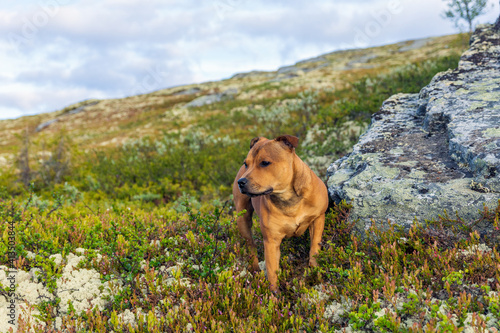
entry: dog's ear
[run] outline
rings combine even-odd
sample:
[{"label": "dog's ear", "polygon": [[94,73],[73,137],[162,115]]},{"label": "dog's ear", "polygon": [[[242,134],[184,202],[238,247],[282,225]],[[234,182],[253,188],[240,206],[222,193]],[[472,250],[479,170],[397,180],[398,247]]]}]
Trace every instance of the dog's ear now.
[{"label": "dog's ear", "polygon": [[253,146],[262,138],[258,137],[256,137],[252,139],[250,145],[250,149],[254,147]]},{"label": "dog's ear", "polygon": [[284,135],[276,138],[275,141],[282,142],[290,148],[290,151],[298,146],[299,139],[297,137],[289,135]]}]

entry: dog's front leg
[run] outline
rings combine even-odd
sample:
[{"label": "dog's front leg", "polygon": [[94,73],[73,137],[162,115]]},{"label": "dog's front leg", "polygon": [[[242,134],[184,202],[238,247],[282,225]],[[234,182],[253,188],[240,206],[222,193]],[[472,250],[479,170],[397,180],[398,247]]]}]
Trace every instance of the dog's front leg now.
[{"label": "dog's front leg", "polygon": [[277,273],[279,269],[280,251],[280,245],[283,237],[272,237],[268,235],[264,235],[264,244],[265,260],[267,275],[267,277],[271,285],[270,289],[275,292],[278,288],[278,284]]},{"label": "dog's front leg", "polygon": [[258,263],[259,263],[258,258],[257,247],[252,236],[252,230],[251,232],[252,222],[252,210],[247,210],[245,214],[237,219],[237,223],[240,233],[245,240],[250,253],[251,266],[251,270],[255,272],[260,270]]}]

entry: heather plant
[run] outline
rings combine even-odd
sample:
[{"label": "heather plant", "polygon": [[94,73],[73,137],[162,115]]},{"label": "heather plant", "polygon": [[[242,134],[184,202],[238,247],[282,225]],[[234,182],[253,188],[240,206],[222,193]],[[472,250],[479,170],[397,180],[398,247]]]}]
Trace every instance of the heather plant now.
[{"label": "heather plant", "polygon": [[500,299],[498,293],[492,293],[491,296],[487,297],[486,298],[486,299],[488,303],[488,308],[495,318],[495,319],[500,320]]},{"label": "heather plant", "polygon": [[353,311],[349,313],[349,318],[350,318],[349,322],[354,329],[359,330],[364,330],[368,329],[371,324],[372,324],[374,319],[376,318],[375,314],[380,308],[380,303],[374,303],[372,304],[364,304],[358,307],[357,311]]},{"label": "heather plant", "polygon": [[396,314],[391,312],[387,312],[389,313],[386,313],[380,317],[376,318],[373,322],[373,327],[374,325],[375,330],[383,332],[397,332],[401,331],[401,318]]},{"label": "heather plant", "polygon": [[189,245],[187,249],[189,256],[187,264],[192,267],[191,272],[194,277],[206,278],[208,281],[212,281],[216,276],[216,272],[220,270],[228,269],[235,260],[235,249],[228,248],[231,244],[230,239],[236,237],[235,222],[235,217],[221,221],[221,215],[228,204],[227,200],[222,207],[215,207],[213,213],[203,214],[199,212],[195,214],[189,206],[186,206],[188,218],[196,227],[185,234],[185,237]]}]

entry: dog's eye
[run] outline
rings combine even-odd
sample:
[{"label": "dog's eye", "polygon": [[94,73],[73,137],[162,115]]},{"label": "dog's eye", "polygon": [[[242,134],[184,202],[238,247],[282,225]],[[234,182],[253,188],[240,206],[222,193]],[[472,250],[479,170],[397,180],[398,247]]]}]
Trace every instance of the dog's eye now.
[{"label": "dog's eye", "polygon": [[246,162],[246,161],[242,164],[246,167],[244,168],[248,168],[248,166]]},{"label": "dog's eye", "polygon": [[270,165],[272,163],[268,161],[263,161],[259,164],[263,167],[266,167]]}]

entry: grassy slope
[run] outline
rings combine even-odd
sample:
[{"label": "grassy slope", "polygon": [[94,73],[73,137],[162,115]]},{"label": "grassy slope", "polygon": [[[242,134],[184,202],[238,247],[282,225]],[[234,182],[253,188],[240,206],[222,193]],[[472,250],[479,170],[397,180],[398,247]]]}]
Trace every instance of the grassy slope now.
[{"label": "grassy slope", "polygon": [[[294,95],[303,90],[338,89],[346,86],[364,76],[382,73],[402,65],[458,53],[464,49],[459,36],[454,35],[430,39],[426,46],[405,52],[398,52],[399,49],[410,42],[359,50],[336,52],[322,56],[326,61],[304,63],[296,66],[305,70],[326,64],[327,65],[308,72],[299,72],[297,77],[285,78],[286,73],[279,75],[275,72],[236,77],[220,81],[166,89],[143,95],[120,99],[104,100],[93,106],[88,107],[85,112],[69,115],[63,115],[81,104],[75,104],[55,112],[16,119],[0,121],[0,132],[2,136],[0,143],[0,154],[14,153],[19,145],[19,141],[16,135],[22,135],[26,129],[37,139],[50,139],[64,129],[70,133],[76,143],[86,148],[114,145],[130,138],[139,138],[147,135],[156,136],[166,131],[187,129],[207,117],[207,113],[184,109],[183,105],[196,97],[226,90],[235,87],[239,92],[233,105],[222,103],[211,107],[211,114],[225,113],[230,112],[232,107],[265,104],[288,95]],[[59,117],[60,121],[50,126],[39,133],[34,133],[34,129],[40,124]],[[175,92],[197,87],[201,90],[194,95],[175,96]],[[366,62],[357,62],[367,58],[371,58]],[[268,82],[272,79],[280,79],[276,82]]]},{"label": "grassy slope", "polygon": [[[455,35],[428,39],[426,45],[412,49],[413,41],[366,49],[336,52],[297,64],[293,73],[272,72],[241,74],[227,80],[167,89],[129,98],[99,101],[86,107],[84,111],[72,115],[71,111],[90,102],[78,103],[56,112],[10,120],[0,121],[0,164],[13,167],[0,173],[0,193],[20,194],[27,192],[20,182],[12,183],[13,179],[35,183],[36,189],[50,195],[55,183],[68,182],[81,190],[102,190],[105,197],[132,198],[132,193],[116,193],[116,188],[137,185],[136,194],[155,192],[169,200],[183,192],[201,194],[214,191],[214,197],[227,196],[232,176],[244,155],[244,148],[252,137],[259,136],[271,137],[284,133],[296,135],[301,139],[299,153],[320,175],[325,173],[327,165],[347,152],[368,122],[370,114],[376,111],[383,100],[396,91],[416,92],[429,81],[436,71],[454,67],[463,46],[461,37]],[[185,108],[185,104],[201,96],[223,92],[235,88],[238,94],[213,104],[192,108]],[[182,183],[174,193],[162,185],[162,189],[148,189],[148,182],[168,178],[167,182]],[[163,155],[163,173],[140,164],[130,162],[138,159],[157,160],[158,155]],[[204,148],[192,158],[185,157],[184,152],[200,146]],[[51,120],[58,120],[37,133],[37,126]],[[123,143],[132,143],[132,152],[119,149]],[[178,93],[193,88],[199,89],[195,94],[182,95]],[[221,170],[206,181],[208,170]],[[154,141],[162,142],[166,149],[151,146]],[[111,165],[105,156],[112,156],[117,162]],[[120,173],[113,181],[110,170]],[[221,149],[214,146],[218,140],[223,142]],[[154,178],[142,175],[147,169]],[[203,175],[195,170],[206,167]],[[298,96],[305,90],[313,93]],[[17,162],[28,159],[24,166]],[[402,47],[409,47],[407,51],[401,52]],[[15,176],[24,171],[25,175],[21,177]],[[414,64],[413,68],[404,68],[409,64]],[[217,154],[223,154],[212,162]]]},{"label": "grassy slope", "polygon": [[[456,65],[463,44],[458,36],[432,38],[426,46],[405,52],[397,51],[411,42],[368,49],[340,52],[324,55],[327,65],[307,72],[319,63],[307,62],[297,65],[303,69],[288,79],[275,72],[236,76],[228,80],[168,89],[130,98],[101,101],[78,114],[68,115],[78,104],[53,113],[0,122],[0,152],[6,160],[28,158],[28,164],[20,163],[0,176],[0,219],[15,222],[17,269],[39,268],[41,285],[50,290],[56,288],[54,280],[62,275],[62,269],[49,255],[61,253],[64,257],[81,247],[88,251],[80,267],[97,270],[102,281],[119,280],[123,286],[108,298],[106,308],[62,316],[60,300],[56,295],[34,304],[49,326],[62,317],[67,328],[84,327],[86,331],[186,331],[190,326],[196,331],[332,331],[346,326],[367,331],[455,331],[467,324],[479,329],[491,319],[500,319],[498,294],[488,292],[499,289],[498,252],[465,251],[479,242],[470,223],[445,217],[425,228],[414,228],[409,236],[393,230],[362,241],[349,236],[350,225],[346,224],[347,205],[336,206],[328,217],[319,269],[305,268],[308,245],[307,236],[283,242],[279,294],[270,293],[263,273],[250,276],[246,271],[248,253],[241,244],[234,221],[235,213],[220,203],[228,197],[230,184],[252,136],[288,133],[301,136],[300,154],[321,174],[324,166],[347,152],[380,104],[388,95],[398,92],[417,92],[435,73]],[[188,109],[183,105],[200,96],[224,91],[231,88],[239,89],[236,97],[206,106]],[[0,264],[7,264],[7,226],[1,224]],[[128,326],[117,315],[128,310],[136,315],[137,326]],[[498,224],[499,210],[484,212],[482,223]],[[60,120],[38,133],[34,131],[39,124],[55,118]],[[490,247],[497,247],[498,229],[485,239]],[[174,93],[194,87],[201,88],[195,95],[178,95]],[[262,258],[262,241],[257,224],[255,234]],[[30,144],[23,144],[26,128]],[[30,192],[22,182],[33,183]],[[181,268],[165,271],[180,262]],[[28,251],[38,255],[28,259]],[[25,180],[19,171],[26,171]]]}]

